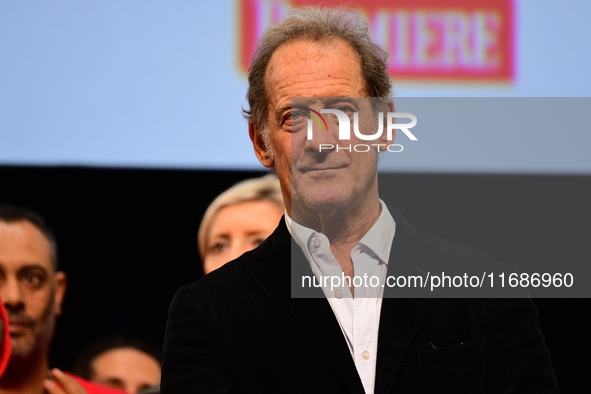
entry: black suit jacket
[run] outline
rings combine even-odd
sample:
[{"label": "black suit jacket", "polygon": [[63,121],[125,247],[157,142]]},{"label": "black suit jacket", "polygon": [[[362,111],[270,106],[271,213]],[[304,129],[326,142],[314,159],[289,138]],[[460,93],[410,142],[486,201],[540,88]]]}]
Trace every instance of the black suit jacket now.
[{"label": "black suit jacket", "polygon": [[[290,262],[292,249],[296,258],[304,258],[298,247],[292,247],[292,240],[283,219],[276,231],[256,249],[178,291],[171,304],[165,338],[162,373],[162,394],[198,393],[364,393],[363,387],[339,325],[326,299],[299,299],[290,297]],[[384,298],[380,320],[375,389],[375,393],[551,393],[558,392],[551,362],[537,323],[537,312],[531,299],[468,299]],[[498,268],[498,264],[489,257],[424,234],[404,221],[399,212],[391,210],[396,222],[396,231],[388,270],[438,267],[460,272],[466,267]],[[307,265],[302,265],[303,272],[312,273]]]}]

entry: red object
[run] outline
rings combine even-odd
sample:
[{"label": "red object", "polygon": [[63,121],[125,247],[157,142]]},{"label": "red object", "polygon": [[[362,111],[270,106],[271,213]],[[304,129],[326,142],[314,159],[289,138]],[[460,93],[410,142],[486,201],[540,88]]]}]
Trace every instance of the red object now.
[{"label": "red object", "polygon": [[[10,359],[11,347],[7,314],[2,300],[0,298],[0,319],[4,326],[4,334],[2,340],[2,345],[0,348],[0,377],[2,376]],[[87,394],[124,394],[124,391],[114,389],[104,386],[89,382],[77,376],[68,373],[69,376],[73,378],[86,390]]]},{"label": "red object", "polygon": [[0,377],[2,376],[5,370],[9,360],[11,352],[11,345],[9,333],[8,319],[6,311],[3,303],[0,298],[0,319],[4,327],[4,333],[2,338],[0,338],[1,342],[0,346]]},{"label": "red object", "polygon": [[[512,82],[515,77],[514,63],[515,33],[515,14],[512,0],[492,0],[485,2],[469,0],[408,0],[394,2],[390,0],[357,0],[354,5],[345,0],[324,0],[321,5],[330,7],[343,4],[359,12],[366,20],[375,41],[391,54],[388,72],[395,81],[412,80],[418,81],[467,82]],[[310,5],[309,0],[241,0],[238,4],[238,49],[240,70],[247,72],[258,39],[265,28],[279,20],[289,8]]]},{"label": "red object", "polygon": [[67,375],[75,379],[85,390],[89,394],[123,394],[126,392],[119,390],[115,389],[94,383],[88,381],[78,376],[67,373]]}]

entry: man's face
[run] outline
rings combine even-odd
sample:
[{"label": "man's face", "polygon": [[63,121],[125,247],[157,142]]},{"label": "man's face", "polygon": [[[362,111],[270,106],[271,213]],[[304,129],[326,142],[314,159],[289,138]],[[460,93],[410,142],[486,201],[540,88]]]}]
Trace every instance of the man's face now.
[{"label": "man's face", "polygon": [[160,382],[161,367],[155,359],[147,354],[134,348],[117,348],[105,352],[96,357],[92,363],[92,370],[91,381],[128,392],[129,393],[134,393],[152,386]]},{"label": "man's face", "polygon": [[[343,208],[356,206],[374,187],[377,192],[377,151],[361,153],[334,150],[319,152],[319,143],[355,145],[359,140],[338,141],[338,126],[334,121],[327,132],[320,133],[315,129],[313,140],[306,140],[306,128],[294,129],[292,102],[293,98],[348,97],[366,97],[358,56],[349,45],[339,39],[328,42],[297,41],[283,45],[273,55],[267,69],[266,80],[270,101],[268,119],[270,145],[274,154],[273,160],[264,144],[251,129],[251,134],[258,159],[267,167],[275,166],[282,188],[288,212],[297,214],[299,209],[318,211],[333,211]],[[349,101],[333,101],[330,106],[343,110],[349,107],[351,114],[359,109],[352,109]],[[320,110],[326,104],[322,99],[306,101],[306,106]],[[369,106],[369,99],[364,103]]]},{"label": "man's face", "polygon": [[8,315],[12,352],[11,360],[24,359],[37,352],[47,351],[53,335],[55,319],[61,312],[61,306],[66,285],[66,280],[63,272],[54,273],[49,242],[40,230],[28,221],[20,221],[9,223],[0,221],[0,293]]}]

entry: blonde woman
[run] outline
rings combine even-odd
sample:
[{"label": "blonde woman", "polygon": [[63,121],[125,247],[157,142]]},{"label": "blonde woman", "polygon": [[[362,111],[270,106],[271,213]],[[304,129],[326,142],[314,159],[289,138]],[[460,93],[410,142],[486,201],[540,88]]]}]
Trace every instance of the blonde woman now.
[{"label": "blonde woman", "polygon": [[205,274],[209,273],[246,252],[255,248],[275,230],[284,211],[283,200],[278,179],[275,175],[270,174],[259,178],[249,179],[238,183],[218,196],[206,210],[198,231],[197,242]]}]

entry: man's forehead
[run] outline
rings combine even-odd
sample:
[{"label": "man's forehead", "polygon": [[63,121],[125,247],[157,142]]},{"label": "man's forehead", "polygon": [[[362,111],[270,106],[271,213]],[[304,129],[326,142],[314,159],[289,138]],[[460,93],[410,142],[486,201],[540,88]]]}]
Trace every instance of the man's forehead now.
[{"label": "man's forehead", "polygon": [[365,87],[361,71],[361,66],[357,54],[349,44],[341,40],[332,40],[329,45],[325,42],[302,41],[288,42],[277,49],[271,58],[266,75],[267,90],[270,96],[270,106],[291,106],[291,99],[295,97],[348,97],[365,95]]},{"label": "man's forehead", "polygon": [[42,232],[34,225],[27,221],[6,222],[0,221],[0,264],[5,265],[9,263],[12,265],[22,266],[34,264],[45,267],[49,270],[52,270],[51,253],[51,248],[49,242]]},{"label": "man's forehead", "polygon": [[356,97],[295,97],[291,99],[291,103],[292,107],[296,107],[300,108],[305,107],[317,107],[328,108],[336,104],[341,103],[349,103],[357,105],[360,105],[364,99],[368,101],[368,98]]},{"label": "man's forehead", "polygon": [[362,80],[361,66],[357,54],[348,42],[338,39],[328,42],[319,42],[302,40],[285,43],[276,50],[271,57],[266,72],[266,78],[267,88],[277,85],[280,87],[285,84],[302,83],[311,82],[323,77],[333,78],[337,84],[341,78],[357,82]]}]

